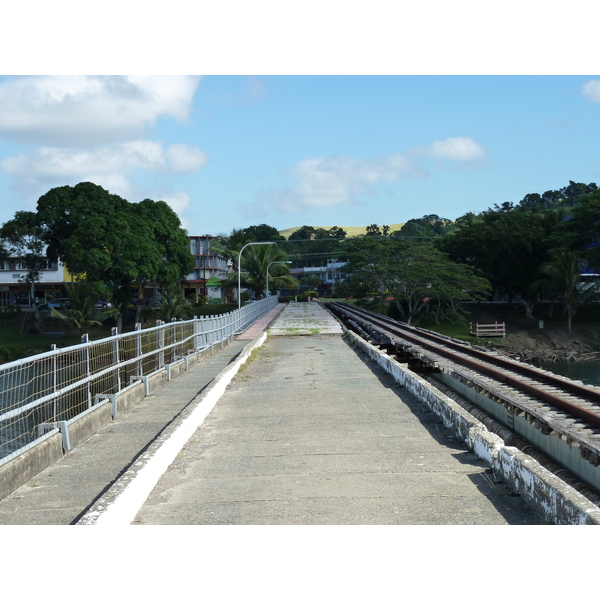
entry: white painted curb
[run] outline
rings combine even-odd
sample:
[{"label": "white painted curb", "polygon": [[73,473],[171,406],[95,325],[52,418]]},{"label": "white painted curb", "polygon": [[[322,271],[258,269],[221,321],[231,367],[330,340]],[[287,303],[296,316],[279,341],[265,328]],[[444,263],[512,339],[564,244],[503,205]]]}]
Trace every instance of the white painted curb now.
[{"label": "white painted curb", "polygon": [[138,459],[121,479],[77,523],[81,525],[102,525],[123,526],[131,523],[164,473],[190,438],[210,413],[243,363],[247,360],[253,350],[263,344],[267,337],[266,331],[261,336],[245,347],[239,357],[217,376],[208,389],[199,397],[198,404],[188,416],[163,440],[159,437],[156,443]]}]

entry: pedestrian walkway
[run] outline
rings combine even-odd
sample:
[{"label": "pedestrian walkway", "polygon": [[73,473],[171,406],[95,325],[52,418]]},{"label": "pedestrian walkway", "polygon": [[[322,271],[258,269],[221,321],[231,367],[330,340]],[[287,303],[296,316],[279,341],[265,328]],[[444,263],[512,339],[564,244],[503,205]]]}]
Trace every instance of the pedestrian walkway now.
[{"label": "pedestrian walkway", "polygon": [[278,336],[283,335],[287,336],[300,335],[335,334],[342,334],[343,330],[339,322],[330,312],[326,310],[317,302],[300,302],[298,303],[289,303],[284,310],[273,323],[269,329],[269,336]]},{"label": "pedestrian walkway", "polygon": [[176,428],[183,415],[201,400],[202,394],[226,368],[235,363],[251,340],[259,336],[282,309],[283,305],[279,305],[254,323],[248,331],[221,350],[219,343],[214,348],[214,354],[207,351],[198,364],[137,404],[131,411],[119,414],[118,419],[103,429],[0,502],[0,524],[22,524],[67,525],[76,522],[101,497],[119,483],[138,458],[156,443],[157,439]]},{"label": "pedestrian walkway", "polygon": [[[487,466],[445,429],[437,417],[390,377],[374,369],[351,349],[339,336],[315,334],[310,337],[272,335],[284,331],[291,322],[297,322],[303,308],[290,304],[269,329],[269,337],[254,360],[236,378],[160,479],[132,522],[141,525],[232,525],[487,524],[536,524],[534,514],[494,479]],[[324,309],[315,304],[316,315]],[[298,324],[297,330],[308,329]]]},{"label": "pedestrian walkway", "polygon": [[396,382],[356,353],[343,339],[340,324],[318,303],[292,303],[275,307],[263,321],[156,392],[0,503],[0,524],[212,524],[536,524],[535,516],[489,474],[487,466],[448,432],[434,414]]}]

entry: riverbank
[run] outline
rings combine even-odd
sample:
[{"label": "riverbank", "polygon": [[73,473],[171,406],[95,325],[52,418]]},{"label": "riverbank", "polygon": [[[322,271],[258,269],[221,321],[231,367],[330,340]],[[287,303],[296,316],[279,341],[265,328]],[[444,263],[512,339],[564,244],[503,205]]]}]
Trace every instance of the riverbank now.
[{"label": "riverbank", "polygon": [[503,355],[527,362],[543,361],[548,362],[569,362],[596,361],[600,360],[600,305],[596,304],[582,307],[573,319],[571,336],[568,335],[566,320],[562,314],[549,316],[541,311],[542,318],[527,319],[518,305],[489,303],[470,306],[471,321],[482,323],[499,321],[506,324],[506,338],[480,339],[481,345],[490,346]]},{"label": "riverbank", "polygon": [[552,362],[596,361],[600,360],[600,353],[597,349],[599,332],[573,332],[570,340],[564,332],[516,332],[508,335],[500,341],[494,341],[492,345],[499,353],[512,358],[517,358],[522,361],[527,362],[539,361]]}]

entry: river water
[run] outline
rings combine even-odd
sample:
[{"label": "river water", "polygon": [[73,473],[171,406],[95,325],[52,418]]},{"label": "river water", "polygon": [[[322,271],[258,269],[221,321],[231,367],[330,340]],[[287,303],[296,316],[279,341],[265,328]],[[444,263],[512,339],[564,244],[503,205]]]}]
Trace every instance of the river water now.
[{"label": "river water", "polygon": [[543,369],[569,378],[578,381],[591,385],[600,386],[600,361],[588,361],[578,362],[536,362],[532,364]]}]

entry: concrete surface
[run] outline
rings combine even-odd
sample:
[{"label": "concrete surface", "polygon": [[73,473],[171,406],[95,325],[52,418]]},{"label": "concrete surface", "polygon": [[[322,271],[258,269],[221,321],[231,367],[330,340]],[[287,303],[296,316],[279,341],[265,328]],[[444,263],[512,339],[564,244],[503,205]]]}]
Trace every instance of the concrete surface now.
[{"label": "concrete surface", "polygon": [[[187,418],[201,409],[223,372],[237,373],[202,422],[177,449],[174,459],[150,485],[149,497],[133,512],[132,523],[146,524],[536,524],[538,518],[509,490],[495,481],[488,467],[444,427],[437,416],[386,374],[351,349],[342,338],[340,325],[317,303],[280,304],[272,313],[229,345],[151,395],[0,503],[0,524],[96,524],[91,515],[101,506],[112,506],[141,480],[149,468],[134,468],[147,457],[146,467],[184,428]],[[265,343],[264,329],[278,312]],[[250,356],[252,346],[259,349]]]},{"label": "concrete surface", "polygon": [[248,340],[236,341],[222,349],[217,345],[215,354],[204,356],[196,366],[167,384],[135,405],[130,411],[120,411],[116,420],[33,478],[0,502],[0,524],[24,524],[67,525],[73,523],[128,470],[141,453],[157,438],[223,369],[235,359],[249,342]]},{"label": "concrete surface", "polygon": [[488,467],[445,429],[440,419],[390,377],[374,369],[348,346],[340,335],[284,336],[271,334],[291,328],[304,331],[314,328],[300,325],[298,315],[306,314],[308,322],[325,309],[309,304],[310,312],[291,303],[268,331],[269,338],[244,370],[239,372],[217,404],[161,478],[132,523],[138,524],[283,525],[310,524],[332,525],[367,524],[537,524],[539,519],[518,498],[495,480]]}]

